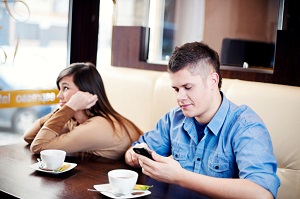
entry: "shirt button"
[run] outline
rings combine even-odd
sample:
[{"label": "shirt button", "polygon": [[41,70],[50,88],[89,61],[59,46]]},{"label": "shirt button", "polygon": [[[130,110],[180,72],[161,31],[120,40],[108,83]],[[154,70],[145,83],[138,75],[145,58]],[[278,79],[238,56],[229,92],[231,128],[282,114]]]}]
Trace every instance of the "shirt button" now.
[{"label": "shirt button", "polygon": [[219,169],[219,166],[215,166],[215,169]]},{"label": "shirt button", "polygon": [[175,154],[175,157],[178,158],[178,154]]},{"label": "shirt button", "polygon": [[197,161],[200,161],[200,158],[197,158]]}]

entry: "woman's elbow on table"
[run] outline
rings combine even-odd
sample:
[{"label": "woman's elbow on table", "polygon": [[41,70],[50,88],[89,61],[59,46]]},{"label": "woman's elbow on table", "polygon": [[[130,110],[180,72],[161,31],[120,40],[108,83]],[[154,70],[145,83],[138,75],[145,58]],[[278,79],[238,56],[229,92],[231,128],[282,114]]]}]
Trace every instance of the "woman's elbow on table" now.
[{"label": "woman's elbow on table", "polygon": [[29,144],[31,144],[32,143],[34,138],[29,137],[25,135],[23,137],[24,141],[28,143]]},{"label": "woman's elbow on table", "polygon": [[31,144],[30,147],[30,151],[34,154],[38,154],[41,153],[39,152],[43,150],[40,146],[33,144]]}]

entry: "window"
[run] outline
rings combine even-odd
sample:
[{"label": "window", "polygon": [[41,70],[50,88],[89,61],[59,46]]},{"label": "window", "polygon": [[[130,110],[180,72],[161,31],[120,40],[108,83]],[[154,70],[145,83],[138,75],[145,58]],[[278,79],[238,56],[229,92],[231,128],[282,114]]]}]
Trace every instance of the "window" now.
[{"label": "window", "polygon": [[97,65],[98,67],[102,67],[111,65],[111,47],[112,31],[114,16],[114,9],[116,9],[116,5],[114,5],[113,1],[100,1],[99,18],[99,31],[98,42],[97,61]]},{"label": "window", "polygon": [[33,120],[50,112],[54,108],[50,105],[41,105],[29,107],[19,107],[9,108],[3,108],[8,104],[9,100],[16,102],[21,100],[20,95],[16,98],[12,99],[12,95],[9,91],[30,89],[35,90],[56,89],[56,78],[59,72],[66,66],[67,60],[67,40],[68,20],[69,0],[50,0],[42,1],[38,0],[8,1],[0,1],[0,98],[0,131],[7,131],[11,132],[16,131],[21,134],[31,124]]},{"label": "window", "polygon": [[179,46],[187,42],[198,41],[203,40],[204,28],[204,14],[205,0],[189,0],[185,1],[173,0],[150,0],[150,12],[149,21],[150,33],[149,62],[155,62],[166,61],[163,63],[167,64],[168,59],[171,55],[174,50],[175,46]]},{"label": "window", "polygon": [[149,0],[117,0],[115,5],[112,1],[107,0],[105,1],[100,1],[99,27],[98,50],[97,57],[97,61],[98,65],[104,66],[111,65],[111,50],[112,34],[112,30],[113,26],[141,26],[146,27],[148,26],[149,8]]},{"label": "window", "polygon": [[[255,0],[251,1],[243,0],[228,0],[224,1],[216,0],[188,0],[184,1],[176,0],[143,0],[145,1],[133,0],[119,0],[114,7],[114,14],[113,30],[118,34],[114,34],[112,40],[113,46],[112,50],[114,54],[112,58],[112,65],[137,68],[154,68],[154,64],[160,67],[159,71],[164,69],[161,65],[166,65],[168,60],[176,46],[180,46],[186,42],[203,41],[214,49],[219,53],[221,61],[221,69],[227,70],[231,70],[232,66],[238,71],[245,71],[236,68],[251,68],[252,72],[260,70],[260,72],[267,74],[273,74],[275,51],[275,45],[278,23],[280,9],[283,5],[282,0]],[[134,37],[137,38],[138,31],[135,26],[150,28],[150,32],[142,30],[143,32],[141,37],[145,39],[144,43],[139,43],[130,37],[132,32],[135,31]],[[130,54],[130,58],[121,48],[125,45],[124,49],[130,49],[136,53],[136,47],[141,47],[142,50],[138,49],[141,55],[145,51],[150,53],[137,60],[137,55]],[[124,42],[125,38],[121,38],[125,30],[129,42]],[[120,40],[123,42],[121,47],[117,46]],[[148,64],[142,63],[145,60]]]},{"label": "window", "polygon": [[263,67],[272,68],[274,64],[274,54],[278,16],[279,0],[254,0],[250,1],[242,0],[228,0],[224,1],[216,0],[188,0],[184,1],[176,0],[150,0],[150,10],[149,25],[151,30],[150,35],[150,40],[149,61],[163,60],[167,60],[174,50],[175,46],[179,46],[187,42],[199,41],[203,41],[217,51],[220,56],[222,65],[226,65],[243,67]]}]

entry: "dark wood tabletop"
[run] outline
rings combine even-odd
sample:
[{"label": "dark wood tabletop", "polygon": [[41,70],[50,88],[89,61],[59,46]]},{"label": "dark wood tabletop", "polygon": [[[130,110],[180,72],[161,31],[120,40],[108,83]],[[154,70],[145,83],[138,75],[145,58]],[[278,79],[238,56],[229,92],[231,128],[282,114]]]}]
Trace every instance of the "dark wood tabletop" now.
[{"label": "dark wood tabletop", "polygon": [[91,188],[92,190],[94,185],[108,183],[107,172],[114,169],[128,169],[137,171],[139,173],[138,184],[153,185],[149,190],[152,194],[138,198],[153,199],[180,199],[207,198],[200,194],[176,185],[159,182],[143,174],[140,169],[133,168],[126,164],[125,162],[112,160],[85,153],[67,154],[65,162],[77,163],[76,167],[66,172],[58,174],[54,174],[37,171],[29,167],[31,165],[37,162],[38,155],[33,155],[24,141],[22,143],[0,146],[0,198],[17,198],[32,199],[37,198],[41,199],[70,198],[75,199],[80,198],[89,198],[98,199],[107,197],[98,192],[91,192],[86,189]]}]

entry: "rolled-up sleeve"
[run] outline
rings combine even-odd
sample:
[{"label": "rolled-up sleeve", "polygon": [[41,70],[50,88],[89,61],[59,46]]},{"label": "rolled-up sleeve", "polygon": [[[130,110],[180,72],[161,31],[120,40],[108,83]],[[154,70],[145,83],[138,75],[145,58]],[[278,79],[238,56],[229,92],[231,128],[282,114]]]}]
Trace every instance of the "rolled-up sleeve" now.
[{"label": "rolled-up sleeve", "polygon": [[[280,180],[276,174],[277,168],[277,161],[274,154],[270,136],[267,130],[263,124],[259,123],[255,123],[251,124],[247,123],[243,128],[237,131],[237,135],[234,139],[234,151],[239,171],[239,177],[249,180],[263,187],[271,192],[275,199],[280,185]],[[238,132],[242,132],[240,136]]]}]

